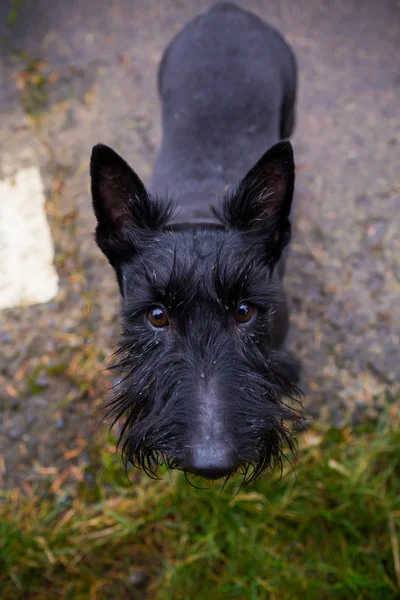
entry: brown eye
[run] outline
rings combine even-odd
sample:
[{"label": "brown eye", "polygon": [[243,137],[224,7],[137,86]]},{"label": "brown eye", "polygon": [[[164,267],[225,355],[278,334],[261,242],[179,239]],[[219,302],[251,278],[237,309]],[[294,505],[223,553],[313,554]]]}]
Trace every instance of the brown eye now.
[{"label": "brown eye", "polygon": [[147,317],[149,321],[153,326],[158,328],[162,328],[168,325],[169,323],[168,317],[167,313],[164,308],[157,306],[149,309],[147,313]]},{"label": "brown eye", "polygon": [[236,309],[236,321],[239,323],[247,323],[253,316],[255,312],[255,310],[253,306],[249,303],[245,302],[240,302],[242,303],[239,303]]}]

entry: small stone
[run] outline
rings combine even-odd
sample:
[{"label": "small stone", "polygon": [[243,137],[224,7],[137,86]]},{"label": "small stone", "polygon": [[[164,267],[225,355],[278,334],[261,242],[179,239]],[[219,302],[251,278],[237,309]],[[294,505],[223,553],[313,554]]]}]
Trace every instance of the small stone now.
[{"label": "small stone", "polygon": [[94,485],[95,481],[95,477],[94,477],[93,473],[87,472],[84,476],[86,483],[90,486]]},{"label": "small stone", "polygon": [[381,248],[382,244],[387,228],[387,223],[384,221],[376,221],[374,222],[370,222],[366,227],[365,245],[368,250],[377,250]]},{"label": "small stone", "polygon": [[363,418],[359,413],[355,412],[353,412],[351,416],[351,423],[353,427],[356,427],[362,424],[363,422]]},{"label": "small stone", "polygon": [[90,453],[86,450],[85,450],[81,453],[80,457],[84,464],[89,464],[91,461]]},{"label": "small stone", "polygon": [[22,437],[23,433],[18,427],[13,427],[8,431],[8,435],[10,439],[14,441],[18,440]]},{"label": "small stone", "polygon": [[46,343],[45,341],[44,348],[45,352],[50,353],[54,351],[55,349],[55,345],[54,341],[50,340],[49,339]]},{"label": "small stone", "polygon": [[337,428],[339,429],[343,427],[344,419],[344,415],[342,410],[338,408],[334,408],[332,409],[331,418],[331,423],[333,428]]},{"label": "small stone", "polygon": [[42,388],[47,388],[48,386],[48,379],[46,375],[39,375],[36,379],[35,384],[36,382],[36,385]]},{"label": "small stone", "polygon": [[63,418],[60,418],[56,420],[56,429],[58,430],[62,430],[65,426],[65,422]]},{"label": "small stone", "polygon": [[48,404],[46,400],[43,396],[37,395],[38,396],[33,396],[30,401],[34,406],[40,407],[44,407]]},{"label": "small stone", "polygon": [[76,322],[70,319],[68,319],[64,325],[63,330],[66,333],[71,333],[75,331],[77,327],[77,326]]},{"label": "small stone", "polygon": [[39,445],[39,439],[35,437],[29,437],[26,441],[26,447],[30,460],[34,459],[38,457]]},{"label": "small stone", "polygon": [[366,207],[370,205],[372,201],[371,198],[364,194],[360,194],[362,195],[357,196],[355,200],[356,206],[359,207]]},{"label": "small stone", "polygon": [[20,400],[19,398],[11,397],[8,402],[8,405],[9,409],[14,411],[18,409],[20,406]]},{"label": "small stone", "polygon": [[128,576],[128,583],[133,587],[138,587],[144,584],[148,578],[147,572],[143,571],[136,571]]},{"label": "small stone", "polygon": [[67,508],[69,508],[72,504],[72,498],[70,494],[67,494],[61,498],[60,499],[58,503],[60,507]]},{"label": "small stone", "polygon": [[27,415],[27,421],[28,425],[32,425],[36,420],[37,418],[34,412],[33,411],[29,411]]}]

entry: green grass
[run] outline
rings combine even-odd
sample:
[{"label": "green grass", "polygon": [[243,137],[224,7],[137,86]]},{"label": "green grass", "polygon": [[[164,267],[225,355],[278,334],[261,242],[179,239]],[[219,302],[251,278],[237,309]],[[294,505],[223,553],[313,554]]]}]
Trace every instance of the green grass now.
[{"label": "green grass", "polygon": [[0,506],[0,595],[2,600],[31,599],[82,599],[156,598],[161,600],[206,599],[333,600],[337,599],[386,600],[400,598],[400,571],[397,535],[400,525],[400,433],[397,415],[393,406],[372,431],[332,430],[324,434],[312,431],[300,438],[299,462],[293,471],[287,464],[281,479],[276,475],[255,483],[236,494],[235,482],[229,483],[221,494],[219,485],[206,485],[207,489],[193,489],[179,473],[157,482],[133,473],[129,484],[111,443],[97,440],[90,449],[90,466],[73,465],[47,483],[3,493]]},{"label": "green grass", "polygon": [[22,4],[22,0],[11,0],[11,1],[8,13],[7,21],[7,25],[10,29],[11,28],[15,27],[19,17]]}]

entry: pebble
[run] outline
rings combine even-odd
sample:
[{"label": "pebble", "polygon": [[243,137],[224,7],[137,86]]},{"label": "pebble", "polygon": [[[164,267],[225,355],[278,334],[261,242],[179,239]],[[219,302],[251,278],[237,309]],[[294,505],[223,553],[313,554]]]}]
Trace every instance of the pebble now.
[{"label": "pebble", "polygon": [[46,375],[39,375],[36,379],[35,384],[36,382],[36,385],[42,388],[47,388],[49,384],[48,379]]},{"label": "pebble", "polygon": [[94,485],[95,481],[95,478],[93,474],[94,473],[86,472],[84,476],[86,483],[91,486]]},{"label": "pebble", "polygon": [[382,244],[387,228],[387,223],[381,220],[381,221],[370,222],[366,227],[366,232],[365,247],[369,250],[378,250],[381,248]]},{"label": "pebble", "polygon": [[331,423],[333,428],[339,428],[343,427],[344,417],[343,411],[338,408],[334,408],[333,410],[332,408]]},{"label": "pebble", "polygon": [[61,498],[60,499],[57,504],[61,507],[65,508],[69,508],[72,504],[72,498],[70,494],[67,494]]},{"label": "pebble", "polygon": [[65,325],[64,324],[63,331],[66,333],[73,333],[77,328],[77,324],[75,321],[69,320],[68,320]]},{"label": "pebble", "polygon": [[91,461],[90,453],[86,450],[85,450],[81,453],[80,457],[84,464],[89,464]]},{"label": "pebble", "polygon": [[29,425],[33,424],[36,420],[37,418],[34,412],[33,411],[29,411],[27,415],[27,421],[28,425]]},{"label": "pebble", "polygon": [[28,457],[27,457],[30,461],[34,460],[38,458],[40,441],[36,438],[28,437],[29,438],[25,441],[25,445],[27,450]]},{"label": "pebble", "polygon": [[20,406],[20,400],[19,398],[11,397],[8,402],[8,406],[10,410],[17,410]]},{"label": "pebble", "polygon": [[23,433],[21,429],[17,427],[13,427],[8,431],[8,435],[10,439],[14,441],[18,440],[22,437]]},{"label": "pebble", "polygon": [[44,397],[39,395],[35,396],[33,396],[30,400],[30,401],[34,406],[41,407],[45,407],[49,404],[48,403]]},{"label": "pebble", "polygon": [[65,420],[62,418],[60,418],[56,420],[56,428],[57,430],[61,430],[64,429],[65,425]]},{"label": "pebble", "polygon": [[362,424],[364,420],[364,419],[361,415],[356,412],[354,412],[351,416],[351,423],[353,427],[356,427]]},{"label": "pebble", "polygon": [[44,347],[45,352],[50,353],[54,351],[55,349],[55,342],[52,340],[47,340],[49,341],[45,342]]},{"label": "pebble", "polygon": [[127,579],[129,584],[134,587],[136,587],[140,586],[144,584],[148,577],[147,573],[144,571],[137,571],[129,575]]}]

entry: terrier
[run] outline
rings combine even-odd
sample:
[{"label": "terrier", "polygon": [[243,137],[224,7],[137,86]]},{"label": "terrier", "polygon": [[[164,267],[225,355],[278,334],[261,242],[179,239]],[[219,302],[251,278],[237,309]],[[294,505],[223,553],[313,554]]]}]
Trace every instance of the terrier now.
[{"label": "terrier", "polygon": [[279,32],[250,13],[229,3],[222,3],[187,24],[166,49],[159,71],[159,90],[162,106],[163,138],[148,191],[134,170],[112,149],[100,144],[92,148],[91,167],[93,208],[97,219],[96,242],[115,270],[122,296],[123,333],[118,350],[123,377],[109,405],[111,415],[123,423],[120,440],[123,458],[155,477],[159,464],[212,479],[243,473],[243,485],[282,462],[284,447],[295,450],[293,427],[302,414],[288,403],[287,398],[298,399],[299,362],[283,347],[288,327],[288,308],[282,281],[287,249],[291,235],[290,213],[294,188],[295,170],[291,144],[285,140],[294,128],[297,72],[294,54]]}]

